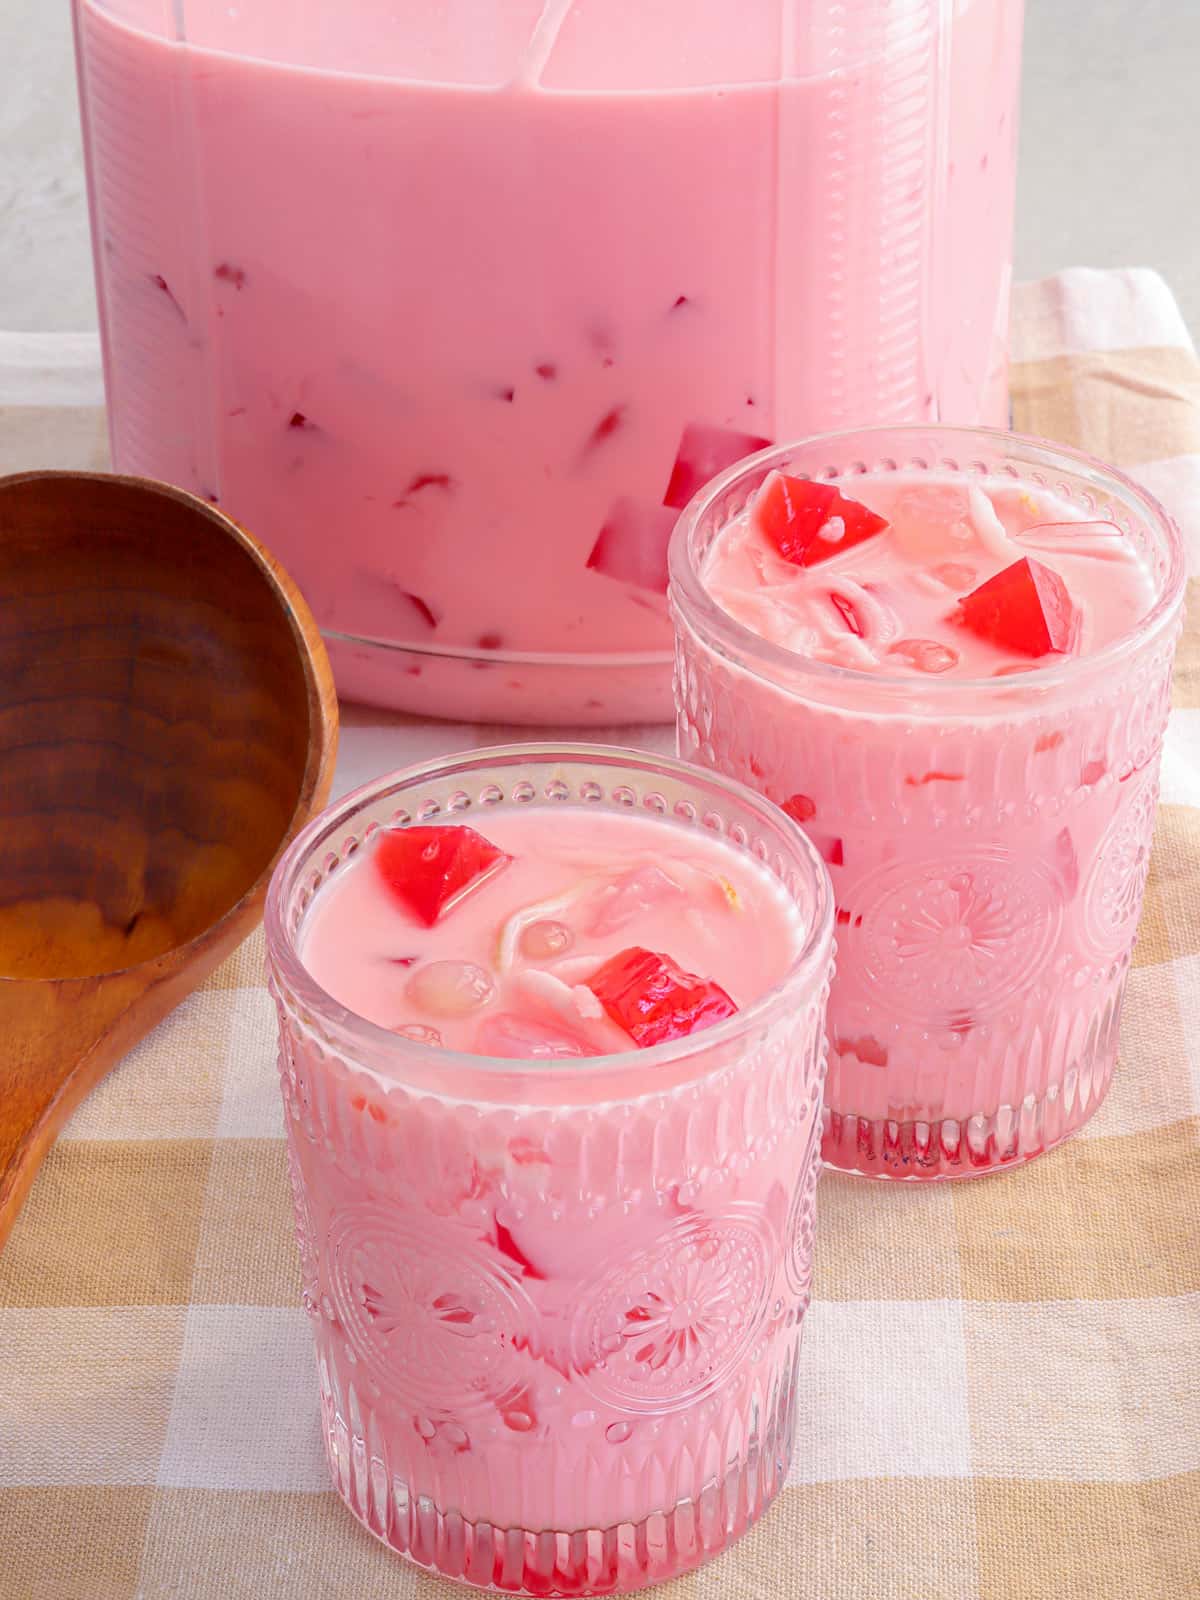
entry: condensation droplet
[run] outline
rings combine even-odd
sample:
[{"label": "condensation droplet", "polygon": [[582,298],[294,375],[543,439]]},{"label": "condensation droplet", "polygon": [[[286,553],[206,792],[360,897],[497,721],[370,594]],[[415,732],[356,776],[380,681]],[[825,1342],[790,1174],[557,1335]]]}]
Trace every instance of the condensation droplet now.
[{"label": "condensation droplet", "polygon": [[619,1421],[609,1424],[605,1431],[605,1437],[608,1442],[614,1444],[619,1444],[628,1440],[633,1432],[633,1425],[627,1421]]},{"label": "condensation droplet", "polygon": [[427,1441],[433,1439],[437,1431],[436,1425],[430,1419],[423,1417],[415,1417],[414,1425],[419,1435]]}]

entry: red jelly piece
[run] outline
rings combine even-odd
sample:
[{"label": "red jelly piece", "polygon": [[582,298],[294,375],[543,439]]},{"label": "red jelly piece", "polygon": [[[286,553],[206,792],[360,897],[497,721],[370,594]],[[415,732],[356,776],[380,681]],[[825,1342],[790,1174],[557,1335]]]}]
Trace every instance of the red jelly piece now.
[{"label": "red jelly piece", "polygon": [[381,835],[375,851],[375,867],[392,894],[424,925],[431,928],[449,907],[509,862],[512,858],[468,826],[417,826],[387,831]]},{"label": "red jelly piece", "polygon": [[536,1279],[542,1279],[544,1275],[537,1269],[515,1239],[508,1228],[496,1218],[494,1223],[497,1248],[511,1263],[517,1267],[523,1276]]},{"label": "red jelly piece", "polygon": [[886,1046],[882,1045],[874,1035],[865,1034],[855,1038],[838,1037],[835,1041],[835,1048],[840,1055],[852,1054],[863,1064],[885,1068],[888,1063],[888,1051]]},{"label": "red jelly piece", "polygon": [[795,478],[777,472],[769,475],[754,500],[753,515],[757,526],[785,559],[801,567],[811,567],[888,529],[889,522],[859,502],[845,498],[834,485]]},{"label": "red jelly piece", "polygon": [[583,457],[587,456],[615,434],[623,422],[627,408],[623,403],[614,407],[602,417],[593,429],[583,448]]},{"label": "red jelly piece", "polygon": [[1050,653],[1072,653],[1078,644],[1080,618],[1062,578],[1050,568],[1031,558],[1023,558],[1010,565],[963,598],[955,619],[983,639],[1018,654],[1035,658]]},{"label": "red jelly piece", "polygon": [[907,775],[904,780],[906,786],[916,788],[926,786],[935,782],[954,782],[963,781],[965,774],[933,769],[919,776]]},{"label": "red jelly piece", "polygon": [[642,1049],[707,1028],[734,1014],[738,1007],[719,985],[684,971],[666,956],[636,946],[615,954],[595,972],[587,982],[611,1018],[630,1035]]},{"label": "red jelly piece", "polygon": [[1071,900],[1077,894],[1080,880],[1079,865],[1073,839],[1069,829],[1065,827],[1056,835],[1054,851],[1055,864],[1061,877],[1066,898]]},{"label": "red jelly piece", "polygon": [[668,581],[667,549],[676,518],[674,512],[664,506],[647,506],[629,498],[622,498],[614,503],[587,559],[587,567],[607,577],[665,595]]},{"label": "red jelly piece", "polygon": [[848,631],[859,637],[863,637],[864,629],[852,600],[835,592],[830,592],[830,598],[833,605],[838,612]]},{"label": "red jelly piece", "polygon": [[799,823],[804,824],[816,815],[816,804],[808,795],[798,793],[793,795],[783,803],[781,809]]},{"label": "red jelly piece", "polygon": [[689,423],[684,429],[663,503],[677,510],[684,508],[694,495],[713,477],[738,461],[768,446],[772,440],[735,430],[698,423]]},{"label": "red jelly piece", "polygon": [[398,591],[412,606],[417,612],[425,624],[432,629],[437,627],[439,619],[437,615],[429,604],[419,596],[409,591]]},{"label": "red jelly piece", "polygon": [[812,834],[810,838],[827,865],[844,865],[844,847],[842,838],[824,835]]}]

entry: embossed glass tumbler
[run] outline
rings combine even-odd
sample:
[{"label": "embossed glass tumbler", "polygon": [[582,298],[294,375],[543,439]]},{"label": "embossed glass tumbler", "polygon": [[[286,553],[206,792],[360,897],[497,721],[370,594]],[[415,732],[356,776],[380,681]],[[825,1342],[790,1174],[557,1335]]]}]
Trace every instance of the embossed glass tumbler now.
[{"label": "embossed glass tumbler", "polygon": [[[782,805],[797,794],[830,841],[839,953],[828,1018],[830,1044],[823,1159],[836,1168],[884,1177],[943,1178],[990,1171],[1034,1157],[1080,1127],[1101,1103],[1114,1069],[1122,998],[1145,885],[1184,576],[1179,534],[1160,505],[1121,474],[1074,451],[1000,432],[927,426],[839,433],[763,454],[713,480],[684,511],[671,546],[671,599],[676,632],[676,690],[680,754],[748,782]],[[1137,547],[1152,578],[1153,601],[1137,628],[1095,653],[988,679],[866,673],[814,661],[758,636],[717,606],[701,580],[706,553],[774,466],[794,475],[842,482],[849,497],[860,474],[898,471],[969,483],[984,478],[1063,496],[1090,518],[1116,523]]]},{"label": "embossed glass tumbler", "polygon": [[[278,867],[267,905],[268,964],[281,1027],[280,1064],[306,1304],[316,1340],[327,1453],[335,1484],[352,1511],[377,1536],[424,1567],[482,1587],[544,1595],[610,1594],[672,1576],[717,1554],[759,1517],[783,1483],[790,1454],[800,1330],[808,1298],[834,906],[826,868],[802,832],[758,794],[675,761],[602,748],[530,746],[480,751],[382,779],[342,800],[301,834]],[[687,1039],[580,1062],[494,1060],[417,1044],[346,1011],[316,985],[296,954],[306,910],[373,829],[458,814],[485,832],[487,812],[509,807],[655,813],[764,864],[794,900],[807,931],[784,981],[729,1019]],[[497,1243],[521,1227],[537,1230],[538,1270],[530,1273]]]}]

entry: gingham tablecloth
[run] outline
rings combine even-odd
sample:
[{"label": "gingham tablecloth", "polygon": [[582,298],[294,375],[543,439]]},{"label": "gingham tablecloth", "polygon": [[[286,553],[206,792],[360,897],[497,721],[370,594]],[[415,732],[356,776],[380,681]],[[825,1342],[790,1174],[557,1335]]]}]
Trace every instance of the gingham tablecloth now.
[{"label": "gingham tablecloth", "polygon": [[[1163,805],[1124,1021],[1121,1065],[1107,1103],[1082,1136],[1024,1170],[960,1186],[887,1187],[826,1175],[821,1181],[817,1276],[800,1369],[799,1431],[790,1483],[765,1521],[721,1560],[659,1591],[672,1600],[1172,1600],[1200,1595],[1200,595],[1183,643],[1163,771]],[[443,1600],[456,1591],[415,1571],[363,1533],[329,1489],[319,1441],[317,1383],[292,1242],[272,1018],[255,937],[123,1063],[76,1115],[39,1177],[0,1261],[0,1595],[6,1600],[263,1600],[350,1596]],[[1200,573],[1200,370],[1171,294],[1152,272],[1075,272],[1017,290],[1013,384],[1017,427],[1082,446],[1127,468],[1174,510]],[[0,335],[0,469],[104,464],[96,347],[92,339]],[[347,713],[338,788],[413,760],[503,737],[505,732],[351,711]],[[653,729],[640,742],[665,750],[670,732]]]}]

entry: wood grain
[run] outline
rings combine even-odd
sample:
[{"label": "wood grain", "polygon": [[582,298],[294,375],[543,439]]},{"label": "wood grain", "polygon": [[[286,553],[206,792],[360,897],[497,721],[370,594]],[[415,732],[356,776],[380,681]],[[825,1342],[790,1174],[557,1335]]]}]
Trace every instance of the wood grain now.
[{"label": "wood grain", "polygon": [[79,473],[35,473],[0,479],[0,1246],[47,1148],[71,1110],[109,1068],[241,941],[259,920],[271,869],[286,844],[328,797],[336,749],[337,707],[329,665],[314,620],[289,577],[255,540],[215,508],[179,490],[141,480]]}]

